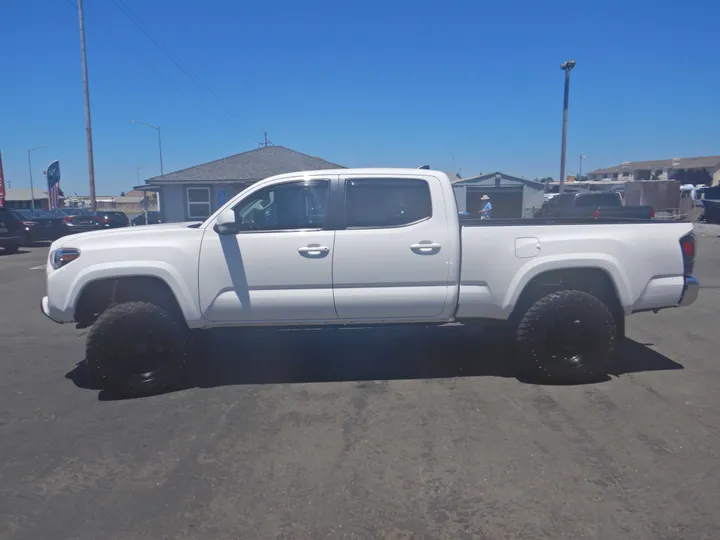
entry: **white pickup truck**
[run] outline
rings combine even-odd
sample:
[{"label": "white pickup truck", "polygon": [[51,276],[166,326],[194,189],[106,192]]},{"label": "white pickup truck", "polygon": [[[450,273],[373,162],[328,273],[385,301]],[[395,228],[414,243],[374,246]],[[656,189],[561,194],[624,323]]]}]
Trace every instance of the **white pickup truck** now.
[{"label": "white pickup truck", "polygon": [[296,326],[421,324],[496,320],[508,322],[517,359],[550,377],[581,380],[601,374],[624,336],[624,317],[635,312],[689,305],[697,298],[699,283],[692,275],[696,243],[689,223],[578,218],[460,220],[451,182],[443,172],[413,169],[343,169],[293,173],[272,177],[248,187],[203,222],[143,226],[71,235],[52,243],[47,264],[47,295],[41,300],[42,312],[56,322],[90,327],[85,362],[108,389],[148,394],[164,389],[182,371],[191,356],[191,330],[225,326]]}]

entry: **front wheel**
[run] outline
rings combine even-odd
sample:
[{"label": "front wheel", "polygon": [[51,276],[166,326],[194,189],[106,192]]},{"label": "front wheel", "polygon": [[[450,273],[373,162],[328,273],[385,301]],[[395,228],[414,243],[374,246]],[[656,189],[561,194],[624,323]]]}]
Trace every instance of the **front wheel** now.
[{"label": "front wheel", "polygon": [[579,290],[563,290],[550,293],[536,301],[521,318],[517,328],[516,337],[517,351],[520,361],[536,375],[556,382],[594,382],[607,373],[618,344],[618,325],[611,311],[605,303],[594,295]]},{"label": "front wheel", "polygon": [[100,315],[89,331],[86,347],[86,363],[94,378],[104,388],[121,395],[135,396],[150,395],[165,391],[172,387],[187,366],[190,354],[190,335],[183,319],[157,304],[146,302],[127,302],[112,306]]}]

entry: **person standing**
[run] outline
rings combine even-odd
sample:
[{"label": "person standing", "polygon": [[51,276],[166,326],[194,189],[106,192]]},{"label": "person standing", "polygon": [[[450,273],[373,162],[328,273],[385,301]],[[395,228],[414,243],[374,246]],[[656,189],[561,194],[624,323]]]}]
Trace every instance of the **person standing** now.
[{"label": "person standing", "polygon": [[487,194],[483,194],[481,198],[481,205],[483,201],[484,203],[480,211],[480,219],[490,219],[492,212],[492,204],[490,198]]}]

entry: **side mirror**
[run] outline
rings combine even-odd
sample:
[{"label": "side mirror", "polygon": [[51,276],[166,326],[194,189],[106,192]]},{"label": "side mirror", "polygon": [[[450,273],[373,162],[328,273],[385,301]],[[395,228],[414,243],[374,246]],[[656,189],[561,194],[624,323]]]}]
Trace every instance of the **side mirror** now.
[{"label": "side mirror", "polygon": [[231,208],[222,212],[218,217],[216,222],[215,229],[220,235],[227,234],[237,234],[239,228],[235,218],[235,213]]}]

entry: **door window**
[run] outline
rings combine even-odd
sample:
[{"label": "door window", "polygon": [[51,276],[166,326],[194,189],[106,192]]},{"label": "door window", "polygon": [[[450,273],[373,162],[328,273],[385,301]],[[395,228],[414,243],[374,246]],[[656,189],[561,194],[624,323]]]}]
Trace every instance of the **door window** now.
[{"label": "door window", "polygon": [[426,181],[419,179],[405,179],[401,178],[385,179],[376,179],[351,179],[346,182],[345,211],[346,211],[346,228],[373,228],[394,227],[407,225],[427,219],[432,216],[432,204],[429,186]]},{"label": "door window", "polygon": [[268,187],[255,192],[235,206],[236,222],[241,225],[241,230],[254,231],[268,231],[314,229],[322,229],[325,221],[329,191],[329,181],[323,180],[319,181],[286,183]]}]

